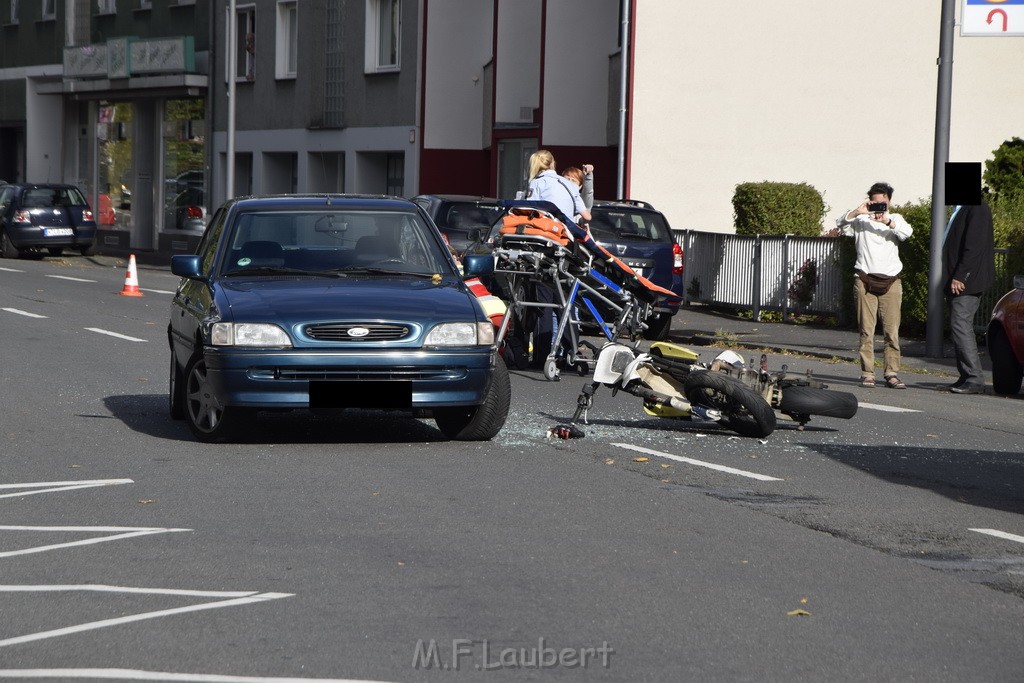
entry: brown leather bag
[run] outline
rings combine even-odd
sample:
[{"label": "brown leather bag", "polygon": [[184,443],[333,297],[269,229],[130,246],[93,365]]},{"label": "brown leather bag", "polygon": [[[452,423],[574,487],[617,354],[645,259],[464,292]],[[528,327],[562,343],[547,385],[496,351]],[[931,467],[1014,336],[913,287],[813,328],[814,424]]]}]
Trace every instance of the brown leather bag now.
[{"label": "brown leather bag", "polygon": [[889,276],[872,273],[865,273],[857,271],[857,274],[863,283],[866,291],[871,294],[878,296],[885,295],[889,290],[891,286],[899,277],[899,275],[893,276]]}]

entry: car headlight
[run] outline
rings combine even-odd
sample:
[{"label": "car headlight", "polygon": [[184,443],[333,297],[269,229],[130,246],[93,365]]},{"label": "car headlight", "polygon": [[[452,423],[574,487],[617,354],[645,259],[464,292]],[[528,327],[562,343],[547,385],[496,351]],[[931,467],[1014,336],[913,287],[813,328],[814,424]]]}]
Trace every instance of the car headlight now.
[{"label": "car headlight", "polygon": [[213,345],[218,346],[276,347],[292,347],[291,341],[286,332],[280,327],[274,324],[260,323],[231,323],[221,322],[212,324],[210,340]]},{"label": "car headlight", "polygon": [[424,345],[429,346],[471,346],[476,345],[489,346],[494,344],[494,332],[493,325],[489,322],[482,322],[470,323],[443,323],[432,328],[425,338]]}]

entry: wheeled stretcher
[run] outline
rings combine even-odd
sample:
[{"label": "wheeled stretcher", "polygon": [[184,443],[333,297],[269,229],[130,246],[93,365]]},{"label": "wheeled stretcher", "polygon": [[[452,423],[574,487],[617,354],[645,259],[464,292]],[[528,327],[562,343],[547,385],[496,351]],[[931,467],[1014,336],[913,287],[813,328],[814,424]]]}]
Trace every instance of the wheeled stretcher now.
[{"label": "wheeled stretcher", "polygon": [[[509,208],[496,235],[492,238],[495,261],[495,276],[503,298],[508,302],[509,312],[498,331],[498,343],[505,341],[512,325],[519,325],[513,333],[519,335],[531,327],[528,323],[535,315],[554,315],[556,319],[549,352],[543,363],[544,376],[550,380],[557,379],[560,368],[573,368],[581,375],[587,374],[599,348],[582,338],[581,329],[584,324],[595,325],[609,341],[623,338],[635,341],[640,338],[655,304],[667,299],[679,299],[672,291],[660,287],[641,276],[595,241],[588,230],[577,225],[563,215],[550,202],[519,201],[505,203]],[[514,354],[524,352],[522,337]]]}]

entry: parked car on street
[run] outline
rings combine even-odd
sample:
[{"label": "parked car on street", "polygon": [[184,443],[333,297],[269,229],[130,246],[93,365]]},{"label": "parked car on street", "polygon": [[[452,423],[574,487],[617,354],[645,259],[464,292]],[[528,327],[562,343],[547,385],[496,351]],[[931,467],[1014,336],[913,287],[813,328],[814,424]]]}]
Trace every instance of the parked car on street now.
[{"label": "parked car on street", "polygon": [[1015,276],[1014,281],[1014,289],[1003,296],[994,306],[986,337],[992,365],[993,387],[996,393],[1007,395],[1015,395],[1020,391],[1024,372],[1024,276]]},{"label": "parked car on street", "polygon": [[[183,278],[172,300],[168,330],[170,349],[169,405],[172,418],[185,419],[194,436],[201,441],[227,441],[251,424],[256,410],[371,408],[431,414],[442,434],[456,440],[487,440],[496,435],[505,422],[511,400],[508,370],[496,352],[494,328],[458,271],[438,231],[412,202],[403,199],[346,195],[283,195],[236,198],[217,210],[194,255],[172,256],[171,272]],[[467,278],[494,270],[490,256],[464,262]]]},{"label": "parked car on street", "polygon": [[421,207],[447,238],[453,249],[461,255],[475,242],[474,237],[485,237],[498,219],[504,212],[505,208],[499,205],[499,199],[466,195],[418,195],[411,200]]},{"label": "parked car on street", "polygon": [[44,250],[51,255],[60,256],[65,248],[72,248],[84,254],[89,253],[93,247],[97,227],[93,211],[82,192],[76,186],[63,184],[10,184],[0,187],[0,254],[5,258],[17,258],[23,255],[41,256]]}]

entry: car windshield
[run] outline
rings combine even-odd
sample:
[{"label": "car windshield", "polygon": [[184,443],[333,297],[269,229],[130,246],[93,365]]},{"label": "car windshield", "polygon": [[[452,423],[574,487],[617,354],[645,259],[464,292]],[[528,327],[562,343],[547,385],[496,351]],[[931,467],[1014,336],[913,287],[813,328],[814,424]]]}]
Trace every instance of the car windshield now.
[{"label": "car windshield", "polygon": [[416,213],[374,210],[284,210],[247,212],[240,214],[226,243],[228,248],[223,273],[230,275],[309,275],[364,272],[377,274],[396,273],[456,275],[450,261],[431,230]]},{"label": "car windshield", "polygon": [[634,211],[617,207],[615,208],[595,207],[591,210],[592,218],[589,224],[592,235],[598,240],[621,241],[641,240],[646,241],[672,241],[671,232],[664,218],[658,212],[644,211]]}]

